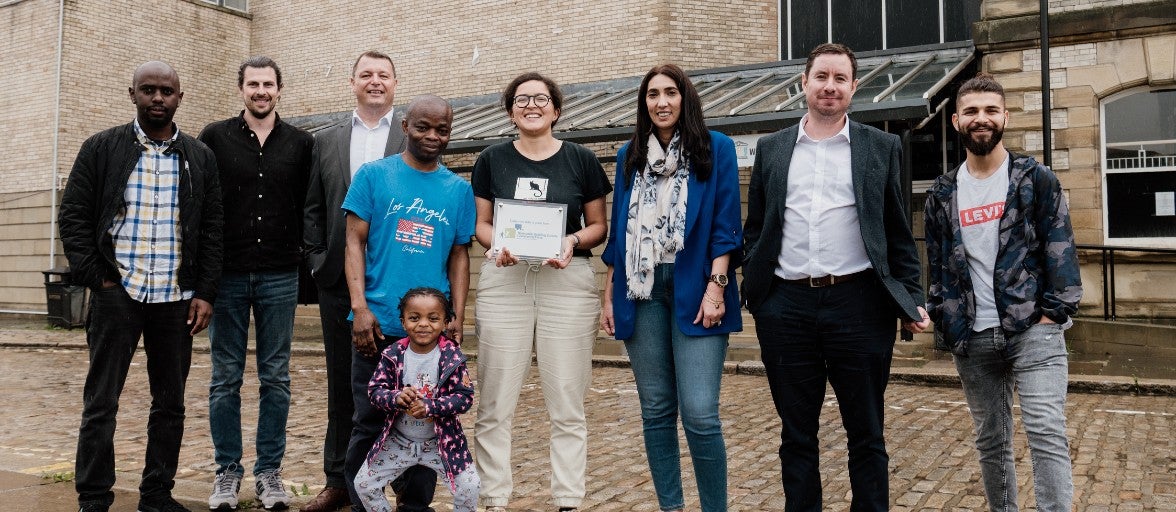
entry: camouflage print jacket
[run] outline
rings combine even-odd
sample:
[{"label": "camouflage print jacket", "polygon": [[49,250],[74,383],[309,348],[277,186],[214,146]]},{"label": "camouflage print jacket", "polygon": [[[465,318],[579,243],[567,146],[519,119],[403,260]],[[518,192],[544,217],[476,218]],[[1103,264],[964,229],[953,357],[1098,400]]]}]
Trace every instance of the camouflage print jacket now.
[{"label": "camouflage print jacket", "polygon": [[[1001,327],[1007,337],[1021,333],[1045,316],[1060,324],[1067,323],[1076,310],[1082,294],[1081,282],[1068,206],[1056,176],[1029,156],[1010,153],[1009,188],[1004,211],[999,226],[999,245],[993,278],[996,304]],[[928,192],[925,210],[925,235],[927,242],[929,277],[928,311],[936,329],[936,348],[965,356],[975,317],[975,297],[961,235],[957,199],[957,175],[960,167],[936,179]]]}]

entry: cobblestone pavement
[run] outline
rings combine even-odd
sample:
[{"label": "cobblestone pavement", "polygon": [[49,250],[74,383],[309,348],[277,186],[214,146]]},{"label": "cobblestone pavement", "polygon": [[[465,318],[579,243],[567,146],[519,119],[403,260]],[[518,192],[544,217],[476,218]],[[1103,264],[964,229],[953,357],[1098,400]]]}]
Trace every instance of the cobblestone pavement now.
[{"label": "cobblestone pavement", "polygon": [[[1176,510],[1176,397],[1070,393],[1068,407],[1076,490],[1076,510],[1094,511]],[[887,437],[891,459],[891,493],[893,510],[979,510],[985,505],[971,440],[971,423],[960,389],[891,383],[888,393]],[[5,348],[0,348],[0,392],[5,399],[0,414],[0,469],[39,476],[72,472],[87,355],[83,350],[64,348]],[[656,512],[657,507],[643,452],[638,402],[631,373],[627,368],[596,367],[587,405],[590,437],[588,491],[583,510]],[[783,508],[777,451],[779,426],[763,376],[731,374],[724,376],[721,411],[728,445],[731,510],[779,510]],[[295,355],[291,365],[293,393],[284,479],[300,493],[296,503],[305,503],[321,486],[321,441],[325,426],[325,376],[320,355]],[[533,370],[516,413],[514,447],[515,491],[510,510],[553,510],[548,491],[547,417]],[[207,426],[208,354],[195,353],[187,394],[188,414],[176,493],[194,505],[204,502],[215,472]],[[137,353],[122,399],[116,442],[119,487],[134,490],[142,465],[149,400],[143,351]],[[844,432],[840,427],[835,400],[830,393],[821,417],[822,472],[826,510],[847,510],[849,493]],[[256,376],[248,372],[243,392],[247,468],[252,462],[251,437],[256,415]],[[1023,433],[1015,439],[1023,509],[1033,509],[1028,454]],[[698,510],[688,456],[683,464],[688,509]],[[448,490],[438,488],[437,510],[452,510]],[[462,418],[471,436],[473,413]],[[124,491],[119,500],[134,499]],[[57,485],[57,493],[73,490]],[[241,498],[253,498],[246,489]],[[242,488],[252,489],[251,479]]]}]

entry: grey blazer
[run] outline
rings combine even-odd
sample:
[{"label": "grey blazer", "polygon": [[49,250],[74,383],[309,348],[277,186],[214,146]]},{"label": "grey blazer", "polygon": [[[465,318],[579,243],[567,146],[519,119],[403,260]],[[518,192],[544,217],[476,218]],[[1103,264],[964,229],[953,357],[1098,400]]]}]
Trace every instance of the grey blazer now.
[{"label": "grey blazer", "polygon": [[[346,239],[346,226],[342,205],[351,182],[350,165],[350,142],[352,127],[351,119],[349,115],[345,121],[316,133],[310,178],[304,210],[304,245],[306,261],[320,289],[328,289],[342,284]],[[384,152],[384,157],[404,151],[406,142],[398,114],[392,122]]]},{"label": "grey blazer", "polygon": [[[850,120],[850,132],[853,185],[861,233],[871,266],[889,292],[897,315],[909,320],[921,318],[916,308],[924,304],[924,296],[920,282],[921,267],[901,191],[901,143],[897,136]],[[795,125],[759,139],[749,189],[747,220],[744,229],[744,289],[747,308],[754,315],[770,293],[781,247],[789,168],[800,125]]]}]

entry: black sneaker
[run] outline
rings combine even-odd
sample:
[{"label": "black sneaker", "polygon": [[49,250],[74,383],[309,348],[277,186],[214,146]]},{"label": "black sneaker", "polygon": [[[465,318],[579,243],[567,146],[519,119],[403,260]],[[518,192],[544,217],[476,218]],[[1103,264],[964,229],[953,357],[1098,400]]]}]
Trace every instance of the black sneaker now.
[{"label": "black sneaker", "polygon": [[109,505],[104,504],[100,503],[88,503],[80,505],[79,512],[109,512]]},{"label": "black sneaker", "polygon": [[168,497],[145,500],[141,499],[137,508],[138,512],[190,512],[192,511],[169,496]]}]

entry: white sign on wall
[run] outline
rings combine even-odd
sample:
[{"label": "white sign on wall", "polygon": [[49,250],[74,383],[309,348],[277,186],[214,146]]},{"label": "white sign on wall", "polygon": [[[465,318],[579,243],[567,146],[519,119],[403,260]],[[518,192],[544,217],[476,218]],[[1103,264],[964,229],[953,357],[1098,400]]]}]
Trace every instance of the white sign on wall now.
[{"label": "white sign on wall", "polygon": [[739,135],[731,136],[735,144],[738,164],[739,168],[750,167],[754,164],[755,151],[758,141],[761,137],[768,134],[752,134],[748,135]]},{"label": "white sign on wall", "polygon": [[1170,191],[1164,192],[1156,192],[1155,197],[1155,206],[1156,216],[1176,216],[1176,192]]}]

